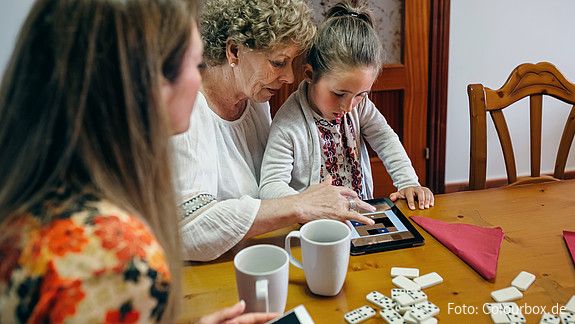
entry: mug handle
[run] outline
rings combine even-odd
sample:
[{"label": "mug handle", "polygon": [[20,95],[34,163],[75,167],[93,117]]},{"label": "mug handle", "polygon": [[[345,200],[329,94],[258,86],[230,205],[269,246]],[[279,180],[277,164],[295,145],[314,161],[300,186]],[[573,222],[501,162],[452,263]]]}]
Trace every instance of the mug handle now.
[{"label": "mug handle", "polygon": [[255,287],[256,297],[256,309],[259,310],[265,310],[265,314],[269,312],[268,286],[268,280],[266,279],[261,279],[256,281]]},{"label": "mug handle", "polygon": [[301,262],[294,257],[292,256],[291,249],[291,238],[296,238],[300,240],[301,241],[300,231],[292,231],[286,236],[285,241],[285,249],[288,253],[290,261],[290,263],[297,267],[303,270],[303,266]]}]

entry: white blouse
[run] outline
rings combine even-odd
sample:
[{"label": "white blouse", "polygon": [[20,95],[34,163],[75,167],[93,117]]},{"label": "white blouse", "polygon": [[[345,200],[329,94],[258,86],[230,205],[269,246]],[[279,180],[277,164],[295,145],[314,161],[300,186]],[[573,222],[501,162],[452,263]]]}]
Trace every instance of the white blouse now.
[{"label": "white blouse", "polygon": [[[269,103],[249,103],[241,117],[234,121],[224,120],[211,110],[203,94],[199,92],[191,117],[189,129],[184,133],[172,137],[171,142],[173,151],[174,177],[177,192],[183,204],[187,202],[188,209],[181,222],[185,258],[192,260],[210,260],[216,258],[239,242],[251,226],[259,208],[259,184],[260,169],[271,123]],[[211,199],[206,199],[206,194],[222,202],[215,202]],[[202,199],[197,198],[202,194]]]}]

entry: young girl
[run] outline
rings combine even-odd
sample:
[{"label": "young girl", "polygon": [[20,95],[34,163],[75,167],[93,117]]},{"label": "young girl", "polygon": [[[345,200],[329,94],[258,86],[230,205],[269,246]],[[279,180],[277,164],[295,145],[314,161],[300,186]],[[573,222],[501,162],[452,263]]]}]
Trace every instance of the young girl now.
[{"label": "young girl", "polygon": [[382,47],[373,27],[371,16],[365,8],[339,3],[328,12],[327,18],[319,28],[307,58],[308,62],[305,67],[305,79],[287,100],[274,118],[261,169],[260,198],[274,198],[293,194],[321,181],[328,176],[332,177],[332,184],[351,188],[363,199],[372,198],[373,188],[368,152],[365,144],[366,140],[382,160],[398,191],[391,194],[390,198],[395,201],[399,198],[407,199],[409,208],[415,209],[414,198],[418,200],[420,209],[428,208],[434,204],[433,194],[428,188],[420,186],[416,173],[398,137],[369,98],[368,94],[379,72],[382,61]]}]

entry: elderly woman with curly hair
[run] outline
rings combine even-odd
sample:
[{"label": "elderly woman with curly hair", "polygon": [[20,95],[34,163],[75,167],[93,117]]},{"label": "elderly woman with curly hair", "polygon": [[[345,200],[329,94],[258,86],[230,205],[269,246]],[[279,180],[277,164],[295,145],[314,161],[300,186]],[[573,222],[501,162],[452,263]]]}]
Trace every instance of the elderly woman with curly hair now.
[{"label": "elderly woman with curly hair", "polygon": [[268,136],[271,119],[268,101],[281,86],[294,81],[292,64],[297,56],[307,49],[315,33],[310,10],[302,0],[207,0],[202,10],[201,29],[204,46],[204,66],[201,70],[203,81],[191,118],[189,131],[171,138],[175,153],[174,160],[176,170],[175,181],[182,202],[183,214],[180,225],[184,246],[184,257],[189,260],[204,261],[215,259],[244,239],[297,223],[304,223],[317,218],[348,219],[368,223],[373,221],[359,214],[352,207],[368,210],[373,208],[358,199],[353,189],[331,186],[331,178],[300,193],[279,199],[260,200],[258,187],[261,164]]}]

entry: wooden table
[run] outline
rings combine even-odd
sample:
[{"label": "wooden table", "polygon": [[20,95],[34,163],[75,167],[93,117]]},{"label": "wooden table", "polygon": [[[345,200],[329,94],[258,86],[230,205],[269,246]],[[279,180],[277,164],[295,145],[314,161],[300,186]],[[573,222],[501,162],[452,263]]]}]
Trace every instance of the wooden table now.
[{"label": "wooden table", "polygon": [[[546,307],[546,311],[558,313],[553,307],[564,305],[575,292],[575,267],[562,236],[562,230],[575,231],[575,180],[567,181],[437,195],[435,207],[424,211],[409,211],[404,201],[397,203],[406,216],[419,215],[454,223],[465,223],[492,227],[501,226],[506,234],[500,250],[497,276],[495,282],[488,282],[416,224],[426,241],[424,246],[360,256],[351,256],[348,274],[342,291],[338,296],[327,298],[313,295],[306,287],[303,271],[291,265],[289,290],[286,311],[303,303],[316,323],[343,323],[343,313],[366,304],[365,295],[373,289],[388,295],[392,286],[389,269],[394,266],[419,268],[421,274],[436,271],[444,278],[444,283],[425,290],[430,300],[441,308],[441,312],[436,318],[442,323],[490,323],[490,317],[483,312],[483,303],[493,302],[490,296],[491,291],[507,287],[516,275],[523,270],[536,274],[536,281],[516,303],[520,306],[530,306],[535,314],[529,314],[527,307],[522,310],[528,322],[539,323],[541,307]],[[184,298],[181,321],[185,322],[237,302],[237,295],[232,255],[244,246],[240,246],[216,261],[209,263],[191,263],[185,267],[183,275],[183,290]],[[283,240],[289,228],[250,240],[247,244],[272,243],[283,246]],[[376,317],[364,323],[384,323],[381,318]],[[299,248],[294,248],[294,252],[298,253]]]}]

